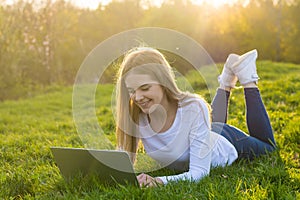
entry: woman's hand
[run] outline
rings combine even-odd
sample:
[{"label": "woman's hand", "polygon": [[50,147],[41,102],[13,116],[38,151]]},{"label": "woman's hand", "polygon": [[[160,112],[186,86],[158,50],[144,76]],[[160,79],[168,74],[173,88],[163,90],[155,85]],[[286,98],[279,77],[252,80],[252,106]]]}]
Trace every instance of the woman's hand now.
[{"label": "woman's hand", "polygon": [[137,179],[139,183],[140,187],[155,187],[159,185],[162,185],[163,183],[161,179],[152,177],[147,174],[141,173],[143,174],[138,175],[137,178]]}]

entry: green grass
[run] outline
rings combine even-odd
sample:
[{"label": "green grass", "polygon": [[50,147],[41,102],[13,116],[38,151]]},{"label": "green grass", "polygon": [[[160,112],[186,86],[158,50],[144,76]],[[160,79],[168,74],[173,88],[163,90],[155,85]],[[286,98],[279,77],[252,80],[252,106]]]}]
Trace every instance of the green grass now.
[{"label": "green grass", "polygon": [[[210,175],[197,183],[183,181],[156,188],[139,189],[131,186],[113,188],[104,186],[98,183],[96,179],[88,180],[76,178],[67,184],[61,176],[50,152],[50,146],[84,147],[82,141],[76,129],[72,116],[72,88],[59,88],[31,98],[17,101],[0,102],[0,199],[300,199],[300,161],[299,157],[300,151],[300,109],[299,105],[300,93],[300,66],[286,63],[275,63],[267,61],[258,62],[258,69],[261,79],[259,84],[263,99],[269,114],[279,148],[275,153],[259,158],[252,162],[240,161],[224,168],[218,168],[212,169]],[[97,120],[108,138],[115,144],[114,129],[114,119],[112,115],[110,99],[113,85],[106,85],[98,89],[96,106]],[[232,95],[230,107],[230,113],[228,122],[246,131],[246,126],[244,122],[245,109],[244,108],[243,89],[235,89]],[[189,74],[188,78],[196,90],[205,97],[209,96],[208,92],[195,87],[203,85],[200,80],[196,80],[196,74]],[[174,173],[167,170],[152,171],[152,175],[160,175]],[[137,168],[145,165],[142,158]]]}]

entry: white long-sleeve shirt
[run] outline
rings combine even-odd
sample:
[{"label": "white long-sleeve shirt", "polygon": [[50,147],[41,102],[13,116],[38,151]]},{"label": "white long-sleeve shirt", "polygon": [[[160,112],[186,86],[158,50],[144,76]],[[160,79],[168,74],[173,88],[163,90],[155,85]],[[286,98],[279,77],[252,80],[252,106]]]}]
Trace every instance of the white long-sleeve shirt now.
[{"label": "white long-sleeve shirt", "polygon": [[167,131],[160,133],[155,133],[150,126],[146,115],[141,115],[140,120],[140,132],[145,150],[147,154],[163,166],[175,170],[186,171],[180,174],[171,176],[165,176],[159,177],[165,184],[169,181],[184,180],[191,180],[196,181],[209,174],[211,166],[223,166],[232,164],[238,157],[237,152],[233,145],[226,139],[222,136],[210,130],[209,111],[205,102],[199,98],[190,98],[179,103],[175,119],[171,127]]}]

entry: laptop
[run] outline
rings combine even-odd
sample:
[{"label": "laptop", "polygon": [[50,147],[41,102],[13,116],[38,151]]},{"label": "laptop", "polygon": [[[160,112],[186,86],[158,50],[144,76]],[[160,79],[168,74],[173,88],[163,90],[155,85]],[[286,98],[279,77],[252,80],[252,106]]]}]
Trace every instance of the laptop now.
[{"label": "laptop", "polygon": [[100,150],[79,148],[57,147],[51,147],[51,151],[53,155],[57,165],[61,173],[66,180],[70,180],[71,179],[79,174],[85,177],[88,176],[96,176],[97,180],[105,185],[119,185],[117,184],[126,185],[139,185],[131,162],[128,153],[124,151],[110,150]]}]

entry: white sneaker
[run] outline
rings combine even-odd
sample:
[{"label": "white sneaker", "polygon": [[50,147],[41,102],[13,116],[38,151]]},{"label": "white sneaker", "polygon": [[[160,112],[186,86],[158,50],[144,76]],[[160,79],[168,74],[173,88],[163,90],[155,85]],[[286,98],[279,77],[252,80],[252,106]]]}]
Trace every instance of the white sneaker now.
[{"label": "white sneaker", "polygon": [[237,76],[239,81],[242,85],[253,82],[257,84],[259,78],[257,73],[256,66],[256,62],[257,56],[258,54],[256,49],[253,50],[248,52],[240,56],[239,57],[238,61],[234,63],[231,67],[232,72]]},{"label": "white sneaker", "polygon": [[218,78],[220,85],[228,87],[234,88],[236,83],[238,79],[238,77],[233,73],[231,69],[232,65],[238,61],[239,59],[239,55],[235,54],[230,54],[227,59],[225,63],[221,74]]}]

